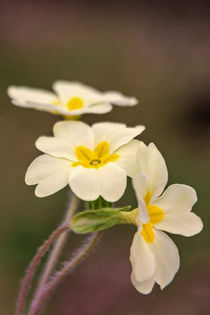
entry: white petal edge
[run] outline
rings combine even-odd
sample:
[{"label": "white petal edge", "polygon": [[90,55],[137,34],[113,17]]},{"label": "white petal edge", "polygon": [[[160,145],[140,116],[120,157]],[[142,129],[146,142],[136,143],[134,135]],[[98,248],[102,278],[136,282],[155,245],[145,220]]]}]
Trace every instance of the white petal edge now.
[{"label": "white petal edge", "polygon": [[178,234],[185,236],[192,236],[199,233],[203,229],[203,224],[200,218],[195,214],[191,212],[193,206],[197,201],[197,195],[195,191],[192,187],[185,185],[177,184],[173,184],[167,188],[163,195],[156,201],[153,204],[159,207],[163,210],[164,214],[163,220],[156,224],[157,228],[171,233]]},{"label": "white petal edge", "polygon": [[50,137],[42,136],[38,138],[35,144],[38,149],[43,152],[51,155],[55,157],[65,158],[70,160],[69,162],[70,164],[70,161],[75,161],[77,160],[75,152],[75,147],[66,141],[60,138]]},{"label": "white petal edge", "polygon": [[119,200],[123,195],[126,189],[127,183],[127,176],[126,172],[115,163],[110,162],[104,166],[100,168],[99,167],[100,174],[99,181],[101,189],[101,196],[106,200],[110,202],[115,202]]},{"label": "white petal edge", "polygon": [[103,104],[99,103],[95,104],[89,104],[89,106],[86,106],[80,109],[70,111],[66,106],[60,105],[55,105],[42,103],[38,102],[28,101],[23,105],[19,104],[18,101],[12,101],[15,105],[20,106],[27,107],[50,112],[54,114],[68,116],[74,116],[86,114],[103,114],[111,111],[113,107],[109,104]]},{"label": "white petal edge", "polygon": [[155,284],[154,276],[147,280],[143,282],[139,282],[135,277],[134,273],[132,273],[131,276],[131,281],[133,285],[136,289],[139,292],[146,295],[150,293],[151,293],[152,290]]},{"label": "white petal edge", "polygon": [[142,142],[140,142],[139,150],[137,154],[137,161],[139,162],[140,172],[141,173],[148,176],[148,190],[150,190],[152,194],[152,196],[151,201],[157,198],[163,191],[167,183],[168,179],[168,173],[165,161],[161,154],[153,143],[151,143],[147,146]]},{"label": "white petal edge", "polygon": [[134,177],[138,172],[138,168],[137,161],[136,157],[139,146],[139,141],[135,139],[133,140],[132,140],[128,143],[124,145],[114,152],[119,155],[119,159],[114,162],[123,169],[124,169],[129,177]]},{"label": "white petal edge", "polygon": [[130,251],[130,259],[132,266],[132,272],[134,276],[134,277],[138,282],[142,282],[147,280],[154,274],[156,266],[155,259],[155,258],[150,248],[141,235],[140,229],[138,229],[134,236]]},{"label": "white petal edge", "polygon": [[97,104],[93,104],[88,106],[84,108],[84,113],[102,114],[110,112],[112,109],[113,108],[112,105],[108,104],[104,104],[101,103]]},{"label": "white petal edge", "polygon": [[157,223],[155,227],[158,229],[163,230],[170,233],[177,234],[188,237],[195,235],[201,232],[203,228],[203,224],[201,219],[195,214],[191,212],[186,212],[182,214],[170,214],[165,216],[161,222]]},{"label": "white petal edge", "polygon": [[74,148],[81,145],[82,145],[93,150],[95,146],[95,139],[94,134],[91,127],[85,123],[84,122],[74,121],[60,121],[55,124],[53,128],[53,131],[56,138],[62,139],[69,143],[73,149]]},{"label": "white petal edge", "polygon": [[48,196],[60,190],[65,187],[68,183],[68,178],[70,167],[69,162],[63,159],[59,159],[54,157],[52,157],[45,154],[36,158],[31,164],[28,169],[26,173],[25,180],[26,184],[31,185],[38,184],[35,191],[36,196],[41,197]]},{"label": "white petal edge", "polygon": [[141,221],[145,224],[149,222],[150,220],[149,214],[147,210],[145,202],[140,198],[138,198],[138,217],[140,221]]},{"label": "white petal edge", "polygon": [[52,92],[40,89],[35,88],[31,88],[23,86],[10,86],[7,91],[10,98],[12,98],[12,100],[18,101],[19,104],[23,104],[18,106],[26,106],[25,102],[28,101],[33,101],[42,103],[50,103],[58,99],[56,97]]},{"label": "white petal edge", "polygon": [[100,101],[101,97],[101,92],[92,87],[89,86],[79,82],[69,81],[60,80],[53,83],[53,88],[60,98],[62,102],[66,103],[71,97],[75,97],[76,96],[81,97],[85,99],[93,99],[93,102],[98,101]]},{"label": "white petal edge", "polygon": [[69,184],[71,189],[75,195],[79,198],[83,200],[88,201],[96,200],[100,195],[100,188],[98,184],[97,171],[96,169],[89,168],[85,168],[81,166],[77,166],[77,167],[71,169],[71,171],[69,175]]},{"label": "white petal edge", "polygon": [[134,138],[143,132],[145,128],[144,126],[138,126],[131,128],[125,126],[127,125],[116,123],[102,122],[104,123],[99,123],[93,124],[92,128],[94,132],[96,141],[96,146],[99,142],[103,141],[107,141],[109,143],[109,147],[110,153],[112,153],[121,147],[129,142]]},{"label": "white petal edge", "polygon": [[25,108],[31,108],[36,110],[48,112],[55,115],[59,114],[56,110],[54,106],[55,105],[35,102],[33,102],[27,101],[23,103],[23,102],[16,100],[12,100],[11,103],[17,106]]},{"label": "white petal edge", "polygon": [[138,102],[138,100],[134,97],[129,97],[124,95],[120,92],[114,91],[108,91],[103,93],[103,98],[109,102],[109,103],[120,106],[133,106],[137,104]]},{"label": "white petal edge", "polygon": [[153,243],[151,243],[150,247],[155,257],[156,265],[156,269],[154,277],[155,281],[159,284],[161,289],[165,287],[172,281],[180,266],[180,260],[178,250],[176,246],[172,240],[163,232],[159,231],[154,228],[155,238]]},{"label": "white petal edge", "polygon": [[109,163],[104,166],[97,169],[90,168],[86,168],[79,166],[72,168],[69,177],[69,184],[73,192],[81,199],[87,201],[96,200],[100,195],[106,200],[110,202],[114,202],[118,200],[123,194],[126,188],[127,180],[125,171],[121,169],[113,163]]},{"label": "white petal edge", "polygon": [[158,199],[153,202],[153,204],[163,209],[165,214],[166,213],[182,213],[186,211],[189,212],[197,201],[197,195],[195,190],[191,187],[187,185],[179,184],[171,184],[165,191]]},{"label": "white petal edge", "polygon": [[133,187],[135,191],[137,198],[140,199],[138,198],[144,199],[145,195],[146,195],[147,191],[148,176],[144,174],[137,174],[137,175],[133,177],[132,182]]}]

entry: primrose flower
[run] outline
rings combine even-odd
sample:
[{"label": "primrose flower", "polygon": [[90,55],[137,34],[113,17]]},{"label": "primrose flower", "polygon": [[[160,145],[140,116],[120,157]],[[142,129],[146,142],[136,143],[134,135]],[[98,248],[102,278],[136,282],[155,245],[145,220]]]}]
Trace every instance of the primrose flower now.
[{"label": "primrose flower", "polygon": [[100,195],[109,202],[113,202],[119,199],[123,194],[126,187],[127,175],[131,177],[137,172],[136,156],[140,141],[132,139],[142,132],[146,128],[142,126],[131,128],[126,127],[126,125],[118,123],[96,123],[91,127],[82,122],[74,121],[63,121],[55,124],[53,129],[54,137],[40,137],[36,143],[36,147],[46,154],[37,157],[28,168],[25,179],[28,185],[37,185],[35,192],[36,196],[41,197],[50,195],[65,187],[69,183],[71,189],[79,198],[87,201],[96,200]]},{"label": "primrose flower", "polygon": [[136,98],[132,97],[127,97],[120,93],[115,91],[101,92],[93,88],[78,82],[56,81],[53,85],[54,93],[52,92],[34,88],[10,86],[8,89],[8,94],[11,98],[13,104],[22,107],[27,107],[45,111],[55,114],[67,116],[75,116],[87,113],[103,114],[112,110],[112,105],[125,106],[132,106],[137,104]]},{"label": "primrose flower", "polygon": [[174,243],[162,230],[170,233],[179,234],[185,236],[191,236],[201,232],[203,225],[201,219],[195,214],[190,211],[197,200],[196,192],[192,187],[179,184],[174,184],[168,187],[163,194],[168,177],[167,168],[164,160],[162,156],[155,146],[152,142],[148,147],[141,141],[138,157],[140,168],[140,172],[133,180],[133,184],[138,200],[138,209],[132,211],[133,221],[137,226],[137,231],[132,242],[130,258],[133,271],[132,270],[131,280],[136,289],[141,293],[146,294],[150,293],[155,283],[159,284],[162,289],[172,281],[180,265],[178,249]]}]

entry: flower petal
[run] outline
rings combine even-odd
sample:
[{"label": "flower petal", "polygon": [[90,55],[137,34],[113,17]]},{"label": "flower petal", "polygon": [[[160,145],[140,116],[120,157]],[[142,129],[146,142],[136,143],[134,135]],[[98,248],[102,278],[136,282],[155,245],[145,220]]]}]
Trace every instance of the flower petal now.
[{"label": "flower petal", "polygon": [[177,214],[173,214],[173,213],[169,215],[167,214],[162,221],[156,224],[156,228],[170,233],[177,234],[189,237],[194,235],[200,233],[203,228],[203,224],[200,218],[195,214],[191,212],[186,212],[181,215]]},{"label": "flower petal", "polygon": [[151,293],[151,292],[153,288],[155,283],[154,276],[153,276],[149,279],[143,282],[139,282],[139,281],[135,279],[135,276],[133,272],[131,276],[131,281],[133,285],[137,290],[138,291],[143,294],[147,294]]},{"label": "flower petal", "polygon": [[33,101],[43,103],[52,103],[52,102],[57,100],[56,95],[51,92],[40,89],[34,88],[30,88],[22,86],[19,87],[15,86],[10,86],[8,89],[8,95],[15,101],[16,105],[20,106],[27,107],[26,101]]},{"label": "flower petal", "polygon": [[150,217],[145,204],[144,200],[143,200],[140,198],[138,198],[138,218],[141,222],[145,224],[149,222],[150,221]]},{"label": "flower petal", "polygon": [[137,174],[137,175],[133,177],[132,181],[133,187],[136,193],[137,197],[143,199],[146,194],[147,190],[147,188],[148,176],[143,174]]},{"label": "flower petal", "polygon": [[121,93],[116,91],[108,91],[103,93],[103,98],[109,102],[109,103],[120,106],[133,106],[137,104],[138,102],[138,100],[134,97],[129,97],[125,96]]},{"label": "flower petal", "polygon": [[149,278],[144,281],[139,281],[134,272],[132,273],[131,280],[136,289],[140,292],[144,294],[149,294],[152,290],[156,281],[160,285],[161,289],[168,285],[173,279],[179,268],[180,262],[178,250],[176,246],[172,240],[164,233],[155,229],[154,228],[155,238],[154,242],[149,244],[149,247],[155,259],[155,269],[153,273]]},{"label": "flower petal", "polygon": [[155,262],[155,258],[150,248],[141,235],[140,230],[138,230],[135,234],[133,240],[130,252],[130,260],[132,265],[132,269],[133,277],[136,281],[141,282],[145,281],[152,277],[155,271],[156,266]]},{"label": "flower petal", "polygon": [[156,224],[156,227],[171,233],[180,234],[186,236],[191,236],[198,233],[202,230],[203,226],[201,219],[196,215],[194,213],[190,212],[193,206],[197,201],[197,196],[195,191],[192,187],[185,185],[177,184],[169,186],[162,196],[153,203],[155,205],[161,208],[164,212],[164,216],[163,220]]},{"label": "flower petal", "polygon": [[[98,104],[94,104],[90,106],[86,107],[83,109],[84,113],[90,113],[103,114],[111,111],[112,110],[112,106],[109,104],[104,103],[106,104],[104,104],[100,103]],[[82,112],[82,109],[81,110]]]},{"label": "flower petal", "polygon": [[83,200],[88,201],[96,200],[100,195],[100,188],[98,184],[98,177],[97,170],[92,168],[85,168],[81,166],[77,166],[77,167],[71,169],[71,171],[69,175],[69,184],[72,190],[77,197]]},{"label": "flower petal", "polygon": [[154,228],[155,238],[154,242],[150,244],[150,247],[154,256],[155,256],[156,265],[156,269],[154,277],[156,282],[160,285],[161,289],[162,289],[170,283],[173,279],[179,268],[180,264],[180,262],[178,250],[176,246],[172,240],[163,232],[159,231]]},{"label": "flower petal", "polygon": [[55,114],[59,114],[67,116],[74,116],[86,114],[90,113],[103,114],[108,112],[112,110],[112,106],[108,104],[100,104],[102,103],[94,104],[90,104],[90,106],[86,106],[80,109],[70,110],[67,107],[58,105],[36,104],[33,103],[30,107],[39,106],[41,109],[41,105],[44,109],[45,106],[47,111],[49,111],[49,105],[51,109],[52,108]]},{"label": "flower petal", "polygon": [[26,103],[27,107],[39,109],[40,110],[49,111],[54,114],[68,116],[74,116],[81,115],[85,113],[86,113],[88,108],[86,107],[80,108],[82,109],[69,110],[68,107],[62,105],[50,104],[46,104],[39,102],[31,101],[27,101]]},{"label": "flower petal", "polygon": [[148,176],[148,183],[147,190],[151,190],[152,197],[151,201],[157,198],[163,191],[167,182],[168,178],[168,174],[166,165],[164,159],[161,154],[153,143],[150,143],[148,147],[142,142],[141,141],[138,156],[138,160],[140,168],[140,172]]},{"label": "flower petal", "polygon": [[117,165],[114,163],[110,162],[104,166],[99,169],[100,173],[99,182],[100,182],[101,192],[101,196],[106,200],[110,202],[115,202],[121,198],[125,191],[127,184],[127,176],[126,172]]},{"label": "flower petal", "polygon": [[70,144],[66,141],[60,138],[42,136],[38,138],[35,144],[38,149],[43,152],[51,155],[55,157],[65,158],[71,160],[71,161],[75,161],[77,160],[75,152],[75,148]]},{"label": "flower petal", "polygon": [[165,191],[162,196],[157,199],[153,204],[163,209],[165,213],[181,213],[187,211],[189,212],[197,201],[197,195],[195,190],[191,187],[187,185],[179,184],[173,184],[168,187]]},{"label": "flower petal", "polygon": [[97,102],[95,101],[100,101],[101,97],[101,92],[87,85],[77,82],[71,82],[59,80],[60,81],[56,81],[53,85],[53,88],[63,103],[67,103],[68,102],[70,98],[77,96],[88,100],[92,103]]},{"label": "flower petal", "polygon": [[143,126],[138,126],[133,128],[129,128],[124,125],[125,124],[115,123],[104,122],[102,123],[97,123],[92,126],[94,133],[95,133],[96,145],[100,142],[103,141],[107,141],[109,144],[110,153],[112,153],[119,148],[129,142],[143,131],[146,128]]},{"label": "flower petal", "polygon": [[69,184],[73,192],[81,199],[87,201],[96,200],[100,195],[106,200],[110,202],[114,202],[118,200],[123,194],[125,190],[126,186],[126,172],[113,163],[109,163],[104,166],[97,169],[93,168],[86,168],[79,166],[72,168],[69,177]]},{"label": "flower petal", "polygon": [[38,184],[35,191],[36,196],[40,197],[44,197],[52,194],[60,190],[65,187],[68,183],[68,176],[70,168],[70,165],[68,161],[64,159],[60,159],[46,155],[41,155],[34,160],[29,167],[26,173],[25,180],[27,185],[31,185]]},{"label": "flower petal", "polygon": [[32,108],[37,110],[49,112],[53,114],[63,114],[61,109],[62,109],[61,105],[60,107],[52,104],[46,103],[37,102],[33,101],[26,101],[24,106],[18,103],[20,102],[15,100],[11,102],[14,103],[12,104],[19,106],[27,107],[28,108]]},{"label": "flower petal", "polygon": [[119,159],[117,161],[116,159],[116,164],[126,171],[127,175],[131,177],[135,176],[138,172],[138,167],[136,158],[137,152],[139,148],[139,141],[137,140],[131,140],[130,142],[124,145],[114,152],[119,155]]},{"label": "flower petal", "polygon": [[83,145],[88,148],[93,150],[95,146],[95,141],[93,132],[91,128],[86,124],[82,122],[76,121],[60,121],[62,122],[57,122],[54,126],[53,130],[55,137],[64,140],[69,143],[70,146],[74,148],[78,146]]}]

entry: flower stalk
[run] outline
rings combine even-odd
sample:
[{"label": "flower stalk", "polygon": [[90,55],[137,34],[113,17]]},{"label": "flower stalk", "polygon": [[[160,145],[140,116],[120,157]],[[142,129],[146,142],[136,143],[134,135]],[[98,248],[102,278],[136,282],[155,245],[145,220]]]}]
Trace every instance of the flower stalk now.
[{"label": "flower stalk", "polygon": [[99,232],[95,233],[89,237],[88,241],[84,244],[70,260],[65,263],[63,268],[55,274],[55,275],[49,283],[40,291],[38,296],[36,298],[32,303],[31,308],[29,312],[29,315],[38,315],[43,309],[47,300],[50,296],[52,293],[57,287],[72,270],[73,269],[85,258],[98,242],[102,234],[102,232]]},{"label": "flower stalk", "polygon": [[[63,231],[65,232],[61,234],[56,241],[47,261],[43,272],[40,278],[39,283],[36,290],[35,296],[39,294],[38,293],[44,286],[55,268],[57,262],[61,253],[63,247],[67,238],[67,231]],[[75,213],[79,203],[79,199],[71,192],[69,205],[66,212],[63,222],[63,224],[65,224],[69,225],[70,222]]]},{"label": "flower stalk", "polygon": [[47,251],[56,238],[69,228],[67,224],[65,223],[58,227],[50,236],[38,250],[36,254],[32,260],[27,270],[24,278],[22,282],[16,307],[15,315],[22,315],[24,310],[25,302],[27,294],[30,288],[30,285],[36,270],[39,264],[41,259],[43,256]]}]

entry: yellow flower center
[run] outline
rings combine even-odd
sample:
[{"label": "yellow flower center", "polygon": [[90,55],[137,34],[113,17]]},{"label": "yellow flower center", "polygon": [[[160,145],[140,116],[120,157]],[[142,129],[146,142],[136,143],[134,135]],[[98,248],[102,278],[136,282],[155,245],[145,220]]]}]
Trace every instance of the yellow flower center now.
[{"label": "yellow flower center", "polygon": [[148,223],[144,224],[143,225],[142,229],[141,234],[146,242],[149,243],[154,241],[155,236],[153,228],[154,225],[161,221],[164,217],[164,213],[162,209],[156,206],[150,204],[151,196],[152,196],[151,191],[148,191],[145,196],[144,199],[146,206],[147,210],[149,214],[150,219]]},{"label": "yellow flower center", "polygon": [[78,162],[73,162],[71,166],[75,167],[80,165],[86,168],[94,168],[96,169],[103,166],[108,163],[116,161],[119,157],[119,155],[117,154],[110,154],[109,151],[109,143],[105,141],[102,141],[96,146],[94,150],[92,150],[83,146],[79,146],[75,148],[76,156],[78,160]]},{"label": "yellow flower center", "polygon": [[67,107],[70,111],[80,109],[84,107],[84,103],[82,99],[79,97],[74,97],[72,98],[68,101],[66,105]]},{"label": "yellow flower center", "polygon": [[[79,97],[73,97],[66,103],[66,107],[71,111],[83,108],[84,107],[84,103],[82,99]],[[58,105],[64,105],[59,101],[55,101],[51,104]]]}]

